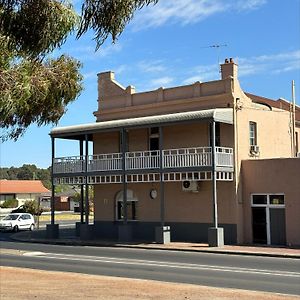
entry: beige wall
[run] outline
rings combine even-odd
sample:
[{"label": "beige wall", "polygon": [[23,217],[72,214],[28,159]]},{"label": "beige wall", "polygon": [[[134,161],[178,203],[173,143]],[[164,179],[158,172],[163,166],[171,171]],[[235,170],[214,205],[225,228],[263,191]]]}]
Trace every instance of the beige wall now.
[{"label": "beige wall", "polygon": [[[163,149],[171,149],[195,147],[209,147],[209,123],[205,122],[200,122],[198,123],[176,125],[163,127]],[[107,132],[94,135],[94,154],[109,153],[115,153],[120,151],[119,147],[119,132]],[[148,128],[143,128],[141,129],[132,129],[128,131],[128,145],[129,151],[147,151],[149,148],[149,133]],[[233,136],[233,126],[228,124],[221,124],[220,132],[221,136],[221,146],[228,147],[234,147]]]},{"label": "beige wall", "polygon": [[[183,222],[208,223],[212,222],[212,203],[211,182],[205,182],[203,181],[199,183],[199,193],[181,191],[183,190],[180,182],[165,183],[165,217],[167,222]],[[160,203],[159,196],[155,199],[150,199],[150,190],[154,188],[159,192],[159,183],[137,183],[135,184],[128,184],[128,189],[131,189],[139,200],[137,204],[137,217],[139,221],[160,222]],[[115,198],[117,193],[123,189],[122,184],[116,184],[104,185],[95,185],[95,200],[94,204],[95,210],[95,221],[115,221]],[[233,182],[217,182],[219,192],[218,196],[219,214],[219,222],[227,224],[236,224],[236,217],[231,213],[235,206],[235,202],[233,192]]]},{"label": "beige wall", "polygon": [[248,243],[252,243],[251,204],[251,193],[283,193],[285,196],[286,229],[287,245],[300,245],[300,158],[290,158],[288,159],[249,160],[242,162],[243,186],[244,210],[244,241]]}]

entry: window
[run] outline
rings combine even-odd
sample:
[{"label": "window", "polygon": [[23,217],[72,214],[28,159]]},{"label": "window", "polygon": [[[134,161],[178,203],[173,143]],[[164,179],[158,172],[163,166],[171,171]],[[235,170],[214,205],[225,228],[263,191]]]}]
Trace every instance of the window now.
[{"label": "window", "polygon": [[299,147],[299,135],[297,131],[295,134],[295,139],[296,149],[296,153],[299,153],[300,152]]},{"label": "window", "polygon": [[[136,220],[136,201],[127,201],[127,220]],[[123,203],[122,201],[118,201],[117,204],[117,220],[123,220],[124,216]]]},{"label": "window", "polygon": [[[221,123],[217,122],[215,124],[215,143],[216,147],[220,147],[221,146],[220,129],[220,124]],[[212,125],[210,122],[209,131],[210,140],[209,143],[210,141],[210,146],[212,146]]]},{"label": "window", "polygon": [[267,204],[267,195],[253,195],[253,205],[263,204]]},{"label": "window", "polygon": [[155,152],[152,154],[157,154],[156,150],[157,152],[159,149],[159,127],[153,127],[149,129],[149,150]]},{"label": "window", "polygon": [[[132,221],[137,220],[137,206],[138,200],[134,195],[132,190],[128,189],[127,192],[127,219],[128,221]],[[116,198],[116,221],[120,221],[124,219],[124,215],[123,196],[123,190],[117,193]]]},{"label": "window", "polygon": [[257,144],[257,123],[255,122],[250,121],[249,124],[249,138],[250,146],[256,146]]},{"label": "window", "polygon": [[1,195],[0,196],[0,201],[11,200],[16,198],[16,195],[14,194],[3,194]]}]

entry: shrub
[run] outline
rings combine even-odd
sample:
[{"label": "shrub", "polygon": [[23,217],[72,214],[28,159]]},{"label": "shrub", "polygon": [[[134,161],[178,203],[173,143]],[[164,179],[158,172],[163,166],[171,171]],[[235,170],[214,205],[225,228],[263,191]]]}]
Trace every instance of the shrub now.
[{"label": "shrub", "polygon": [[43,209],[38,209],[38,205],[36,201],[34,200],[27,200],[22,206],[15,210],[13,210],[13,212],[28,213],[32,214],[33,215],[41,215],[41,214],[43,211]]},{"label": "shrub", "polygon": [[18,206],[18,200],[14,199],[8,199],[4,201],[0,206],[2,208],[14,208]]}]

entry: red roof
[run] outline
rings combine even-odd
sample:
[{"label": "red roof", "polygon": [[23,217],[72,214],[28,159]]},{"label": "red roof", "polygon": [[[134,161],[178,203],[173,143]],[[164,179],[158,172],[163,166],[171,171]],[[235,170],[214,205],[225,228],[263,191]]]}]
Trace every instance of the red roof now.
[{"label": "red roof", "polygon": [[45,188],[40,180],[0,180],[0,194],[8,194],[29,193],[36,194],[51,192],[46,188]]},{"label": "red roof", "polygon": [[[245,93],[248,97],[252,99],[253,102],[265,104],[269,105],[269,106],[285,110],[289,111],[290,109],[290,103],[287,101],[283,99],[274,100],[260,96],[255,95],[250,93]],[[300,107],[297,105],[296,104],[295,110],[296,116],[296,120],[299,121],[300,121]]]}]

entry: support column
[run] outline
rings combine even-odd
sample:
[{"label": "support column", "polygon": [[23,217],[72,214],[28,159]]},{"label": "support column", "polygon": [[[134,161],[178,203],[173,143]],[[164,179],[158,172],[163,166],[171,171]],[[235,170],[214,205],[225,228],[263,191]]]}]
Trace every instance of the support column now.
[{"label": "support column", "polygon": [[88,175],[87,177],[88,169],[88,157],[89,153],[88,142],[88,135],[85,135],[85,177],[84,175],[85,179],[85,224],[89,225],[89,199],[88,182]]},{"label": "support column", "polygon": [[165,226],[165,196],[163,174],[164,176],[163,169],[163,131],[161,125],[159,128],[159,161],[160,183],[160,226],[156,227],[155,230],[155,241],[158,243],[163,244],[170,243],[170,228],[169,226]]},{"label": "support column", "polygon": [[127,192],[126,171],[126,152],[127,146],[126,131],[124,127],[120,132],[121,136],[121,142],[122,164],[122,171],[123,193],[123,224],[120,224],[118,228],[118,240],[121,242],[128,242],[132,240],[132,228],[130,224],[128,224],[127,205]]},{"label": "support column", "polygon": [[53,137],[51,137],[51,148],[52,156],[51,175],[51,224],[47,224],[46,227],[46,237],[50,239],[55,239],[59,237],[59,225],[57,224],[55,224],[55,191],[54,176],[54,172],[53,167],[54,169],[55,148],[55,138]]},{"label": "support column", "polygon": [[[83,224],[84,224],[84,183],[80,184],[80,200],[79,204],[80,212],[80,222],[76,222],[76,235],[79,236],[80,236],[80,229],[82,225]],[[80,154],[80,159],[83,159],[83,154],[84,156],[83,150],[84,148],[82,139],[81,138],[79,142]],[[83,163],[82,161],[82,169],[84,172],[85,168],[85,159]]]},{"label": "support column", "polygon": [[[81,189],[80,194],[80,221],[82,225],[84,222],[84,186],[82,183],[80,186],[80,191]],[[80,140],[80,157],[83,158],[83,140]],[[85,169],[85,166],[84,167]]]},{"label": "support column", "polygon": [[85,240],[89,240],[93,239],[94,235],[94,227],[93,225],[89,225],[89,194],[88,175],[88,171],[89,151],[89,141],[87,133],[85,136],[85,165],[84,169],[85,189],[85,221],[80,227],[80,239]]},{"label": "support column", "polygon": [[212,194],[213,202],[213,227],[208,228],[208,243],[210,247],[219,247],[224,245],[224,237],[223,228],[219,228],[218,225],[218,216],[217,195],[216,164],[216,135],[215,122],[213,119],[212,126],[212,146],[211,144],[212,150]]}]

